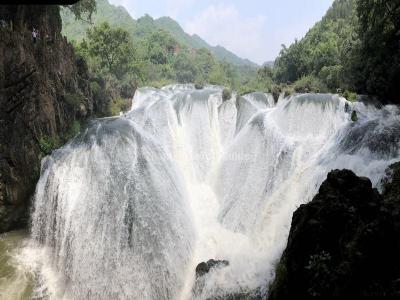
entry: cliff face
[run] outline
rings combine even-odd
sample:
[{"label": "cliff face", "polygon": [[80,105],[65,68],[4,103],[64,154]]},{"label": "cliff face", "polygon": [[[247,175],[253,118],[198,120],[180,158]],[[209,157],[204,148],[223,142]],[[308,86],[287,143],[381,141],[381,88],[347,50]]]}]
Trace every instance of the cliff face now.
[{"label": "cliff face", "polygon": [[[0,166],[0,233],[26,225],[30,198],[33,194],[40,170],[40,159],[55,145],[59,145],[77,121],[82,121],[91,115],[94,104],[90,89],[88,72],[84,61],[77,61],[72,46],[61,34],[61,20],[58,6],[0,6],[0,19],[5,20],[7,25],[0,28]],[[35,44],[32,38],[32,27],[39,29],[39,38]]]},{"label": "cliff face", "polygon": [[329,173],[327,179],[321,186],[319,192],[310,203],[300,206],[293,215],[291,228],[286,249],[276,270],[276,277],[269,291],[269,299],[284,299],[294,297],[325,296],[400,296],[400,240],[400,162],[391,166],[388,170],[388,179],[384,184],[384,191],[382,196],[373,188],[369,179],[358,177],[352,172],[347,170],[336,170]]}]

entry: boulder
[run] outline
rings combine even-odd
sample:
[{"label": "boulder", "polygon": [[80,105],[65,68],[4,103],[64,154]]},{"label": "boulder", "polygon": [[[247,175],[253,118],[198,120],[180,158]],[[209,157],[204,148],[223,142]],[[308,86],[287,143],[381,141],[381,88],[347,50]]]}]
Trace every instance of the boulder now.
[{"label": "boulder", "polygon": [[350,170],[335,170],[330,172],[320,188],[318,193],[310,203],[300,206],[293,215],[287,246],[276,269],[276,278],[269,288],[268,299],[282,299],[294,297],[327,296],[400,296],[400,232],[400,179],[400,164],[390,166],[388,173],[391,179],[386,179],[382,196],[373,188],[369,179],[357,176]]},{"label": "boulder", "polygon": [[208,273],[209,273],[211,269],[218,267],[224,267],[229,265],[229,262],[225,260],[217,260],[211,259],[206,262],[202,262],[197,265],[196,270],[196,278],[203,276]]}]

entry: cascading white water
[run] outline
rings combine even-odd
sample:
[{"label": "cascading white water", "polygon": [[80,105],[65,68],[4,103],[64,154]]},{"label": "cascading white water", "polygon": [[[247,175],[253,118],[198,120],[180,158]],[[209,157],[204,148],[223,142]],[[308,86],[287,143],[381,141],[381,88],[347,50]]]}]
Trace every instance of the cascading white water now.
[{"label": "cascading white water", "polygon": [[[336,95],[299,95],[282,99],[275,105],[271,95],[255,93],[222,102],[222,88],[211,86],[196,91],[192,85],[174,85],[160,89],[142,88],[137,91],[131,111],[120,118],[97,120],[81,135],[43,161],[41,177],[37,187],[32,218],[32,240],[23,251],[22,260],[33,266],[41,279],[35,291],[36,295],[59,299],[203,299],[214,296],[266,287],[273,275],[275,264],[285,246],[293,211],[301,204],[311,200],[329,171],[336,168],[348,168],[363,176],[368,176],[377,187],[386,167],[400,157],[400,117],[398,108],[389,105],[381,109],[359,103],[350,103]],[[193,290],[196,264],[211,258],[229,260],[229,266],[216,268],[204,277],[201,289]],[[358,122],[352,122],[350,115],[354,109],[358,115]]]}]

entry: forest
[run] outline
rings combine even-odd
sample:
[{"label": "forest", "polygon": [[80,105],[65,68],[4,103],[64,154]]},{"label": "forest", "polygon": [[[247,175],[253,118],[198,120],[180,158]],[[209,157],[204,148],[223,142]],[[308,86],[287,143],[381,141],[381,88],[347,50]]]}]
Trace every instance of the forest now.
[{"label": "forest", "polygon": [[[79,2],[79,7],[69,7],[73,14],[64,9],[63,16],[65,34],[72,39],[78,54],[86,60],[92,73],[108,82],[114,99],[131,95],[136,87],[149,85],[159,87],[172,82],[187,83],[223,85],[242,94],[255,90],[276,93],[284,92],[288,94],[296,92],[338,93],[350,100],[355,100],[358,93],[377,97],[384,102],[398,102],[395,87],[400,80],[400,47],[398,42],[400,33],[400,2],[379,0],[336,0],[321,21],[316,23],[303,38],[288,46],[283,45],[281,50],[273,65],[266,64],[260,68],[250,62],[234,60],[218,53],[198,37],[192,37],[185,33],[175,21],[167,17],[154,20],[147,15],[135,21],[126,12],[113,8],[112,13],[117,21],[111,24],[107,21],[114,20],[102,12],[107,8],[110,15],[109,4],[104,0],[87,0]],[[75,18],[95,21],[90,25],[86,22],[85,26],[73,25]],[[94,91],[99,90],[94,82]]]},{"label": "forest", "polygon": [[[82,0],[71,6],[47,5],[0,5],[0,233],[0,299],[153,300],[195,299],[246,300],[305,298],[316,296],[400,296],[400,100],[395,86],[400,82],[400,0],[327,0],[322,8],[326,14],[296,41],[275,50],[276,59],[259,65],[237,55],[220,45],[210,45],[197,34],[188,34],[171,16],[157,17],[153,15],[174,15],[167,9],[146,7],[152,14],[135,19],[127,12],[132,6],[115,6],[104,0]],[[289,5],[302,5],[309,0],[275,1],[285,13],[264,9],[262,14],[286,23],[290,8],[296,16],[301,13]],[[236,9],[251,8],[256,15],[267,1],[257,0]],[[256,41],[242,38],[241,45],[257,52]],[[227,35],[223,28],[210,22],[209,32]],[[267,57],[267,50],[254,57]],[[292,27],[301,22],[294,17]]]}]

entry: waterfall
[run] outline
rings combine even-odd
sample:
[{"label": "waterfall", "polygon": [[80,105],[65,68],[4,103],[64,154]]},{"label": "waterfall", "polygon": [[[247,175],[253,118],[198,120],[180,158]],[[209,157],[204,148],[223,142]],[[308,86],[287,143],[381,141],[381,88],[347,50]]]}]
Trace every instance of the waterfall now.
[{"label": "waterfall", "polygon": [[[298,206],[311,200],[329,171],[338,168],[352,169],[357,175],[369,177],[377,188],[386,167],[400,158],[400,113],[398,108],[390,105],[379,109],[362,103],[351,103],[336,95],[320,94],[294,95],[275,102],[271,94],[255,93],[222,101],[222,87],[209,86],[197,91],[193,85],[171,85],[161,89],[141,88],[136,92],[131,111],[120,117],[95,120],[75,139],[43,160],[40,180],[37,186],[32,215],[31,240],[23,251],[26,263],[34,269],[39,279],[33,292],[40,296],[55,299],[200,299],[261,288],[265,291],[274,273],[274,267],[286,244],[292,214]],[[202,288],[194,291],[196,264],[212,258],[229,260],[229,266],[216,268],[204,277]],[[359,119],[355,122],[351,121],[351,112],[355,110]]]}]

